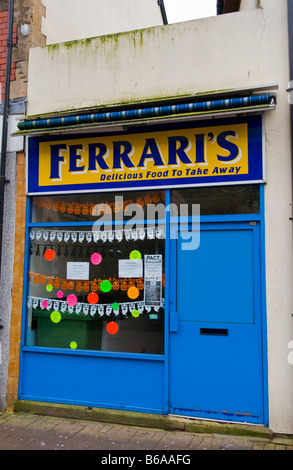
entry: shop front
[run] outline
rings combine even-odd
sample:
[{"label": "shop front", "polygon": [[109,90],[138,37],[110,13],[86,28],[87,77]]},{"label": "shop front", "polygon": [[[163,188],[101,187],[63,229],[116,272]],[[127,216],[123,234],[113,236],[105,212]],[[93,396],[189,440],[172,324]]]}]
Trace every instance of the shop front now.
[{"label": "shop front", "polygon": [[132,131],[82,134],[63,134],[56,136],[28,137],[26,252],[19,399],[221,420],[262,424],[267,425],[267,387],[264,261],[264,184],[263,119],[261,115],[233,118],[136,127]]}]

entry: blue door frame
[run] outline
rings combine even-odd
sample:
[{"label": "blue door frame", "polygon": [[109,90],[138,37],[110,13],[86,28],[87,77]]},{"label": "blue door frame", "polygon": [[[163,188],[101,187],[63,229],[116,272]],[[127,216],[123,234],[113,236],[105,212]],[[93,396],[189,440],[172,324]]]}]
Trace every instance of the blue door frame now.
[{"label": "blue door frame", "polygon": [[[166,415],[170,413],[170,363],[171,359],[170,326],[170,310],[169,306],[174,285],[174,279],[172,266],[170,262],[173,246],[170,242],[170,227],[172,223],[171,213],[166,212],[165,279],[166,284],[165,295],[165,352],[163,356],[91,351],[76,351],[25,346],[26,316],[26,294],[28,290],[27,274],[29,267],[28,248],[26,252],[24,267],[23,311],[20,360],[19,393],[19,399],[95,406],[99,407],[121,409]],[[201,216],[201,223],[225,223],[254,222],[259,223],[260,251],[259,257],[261,277],[260,282],[262,335],[263,407],[263,425],[268,426],[267,365],[265,282],[265,248],[264,225],[264,187],[260,186],[260,214],[229,216]],[[117,390],[122,387],[122,397],[117,400],[114,391],[110,397],[103,392],[97,400],[94,391],[95,387],[101,389],[101,381],[96,379],[102,372],[109,381],[109,387]],[[28,222],[26,229],[26,247],[29,247],[29,228],[33,225]],[[166,207],[171,203],[171,191],[166,189]],[[31,207],[31,202],[28,198],[27,211],[27,221],[30,221]],[[121,369],[128,372],[121,379]],[[106,369],[110,363],[113,374]],[[136,377],[136,386],[133,385],[133,377]],[[90,381],[86,381],[86,377],[91,377]],[[93,390],[87,395],[86,390]]]},{"label": "blue door frame", "polygon": [[259,253],[260,243],[258,222],[222,222],[220,223],[201,223],[200,232],[200,242],[198,248],[192,251],[181,249],[183,242],[180,233],[171,243],[171,263],[174,267],[171,285],[171,304],[170,373],[170,409],[173,414],[182,414],[188,416],[256,423],[263,424],[263,398],[261,338],[261,314]]}]

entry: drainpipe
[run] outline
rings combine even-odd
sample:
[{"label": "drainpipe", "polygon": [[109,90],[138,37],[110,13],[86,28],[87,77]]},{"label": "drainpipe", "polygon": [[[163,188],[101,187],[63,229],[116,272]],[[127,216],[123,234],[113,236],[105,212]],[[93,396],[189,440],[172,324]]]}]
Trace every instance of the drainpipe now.
[{"label": "drainpipe", "polygon": [[[293,0],[287,0],[288,10],[288,36],[289,42],[288,40],[289,58],[289,79],[290,79],[288,91],[290,93],[289,98],[290,108],[291,130],[291,151],[292,173],[292,195],[293,193]],[[293,219],[293,213],[292,211],[291,220]]]},{"label": "drainpipe", "polygon": [[168,21],[166,12],[164,2],[164,0],[157,0],[161,10],[161,14],[163,19],[163,24],[166,25],[168,24]]},{"label": "drainpipe", "polygon": [[9,114],[10,83],[11,67],[11,61],[13,42],[13,24],[14,4],[14,0],[9,0],[8,13],[8,23],[7,44],[6,63],[5,84],[3,108],[2,138],[1,152],[0,169],[0,273],[1,275],[2,260],[3,228],[4,206],[4,200],[5,184],[9,182],[5,178],[6,163],[7,143],[8,124]]}]

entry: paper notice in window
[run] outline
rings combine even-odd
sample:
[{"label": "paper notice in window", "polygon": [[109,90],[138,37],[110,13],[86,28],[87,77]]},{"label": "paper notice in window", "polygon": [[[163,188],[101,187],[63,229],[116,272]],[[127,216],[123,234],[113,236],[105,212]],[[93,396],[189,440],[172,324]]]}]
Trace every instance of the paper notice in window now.
[{"label": "paper notice in window", "polygon": [[89,280],[89,262],[67,262],[67,279],[78,280]]},{"label": "paper notice in window", "polygon": [[124,260],[119,260],[118,263],[118,274],[119,278],[138,278],[143,276],[143,267],[142,260],[140,259],[134,260],[126,259]]},{"label": "paper notice in window", "polygon": [[150,306],[157,306],[157,307],[161,305],[162,291],[162,255],[145,255],[144,258],[144,299],[145,305]]}]

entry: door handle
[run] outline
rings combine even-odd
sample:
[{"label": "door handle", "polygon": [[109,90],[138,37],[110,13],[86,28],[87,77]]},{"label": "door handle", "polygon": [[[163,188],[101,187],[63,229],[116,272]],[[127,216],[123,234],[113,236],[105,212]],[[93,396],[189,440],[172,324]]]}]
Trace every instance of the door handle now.
[{"label": "door handle", "polygon": [[173,311],[171,311],[170,314],[170,332],[178,332],[179,321],[178,320],[178,313]]}]

